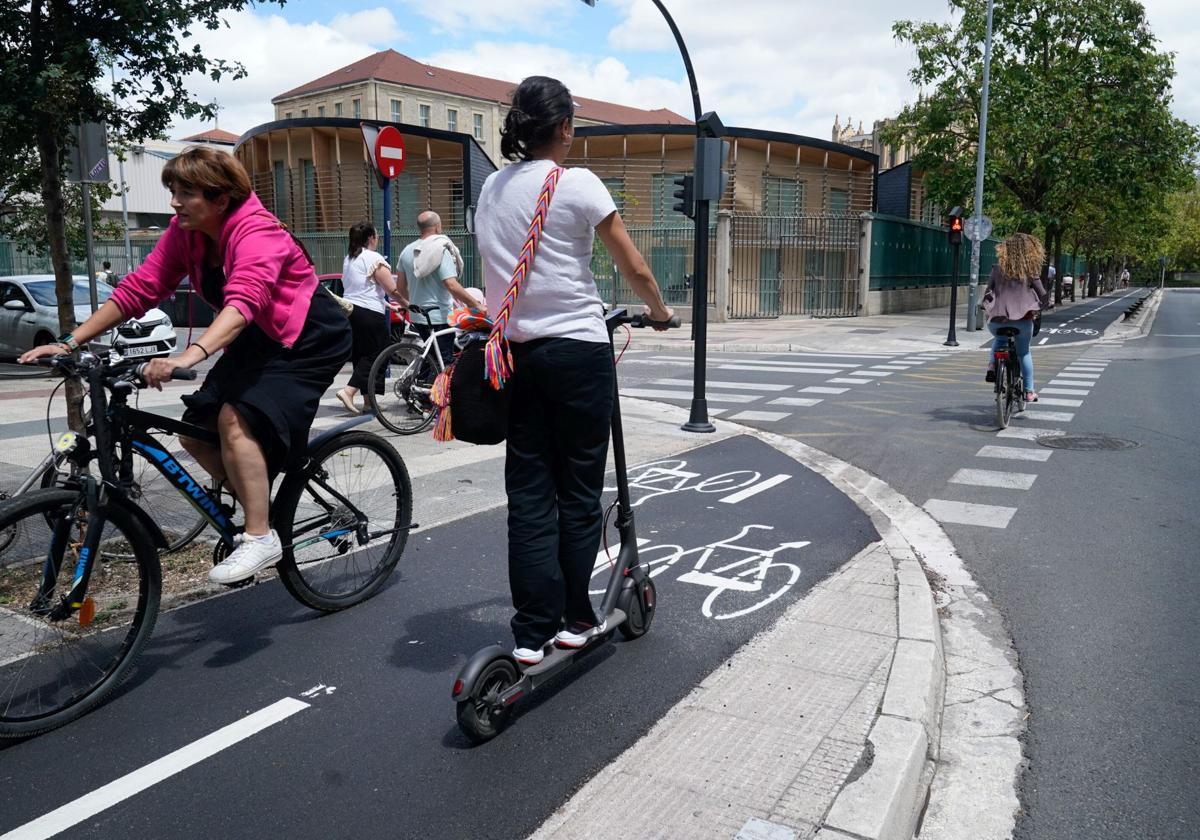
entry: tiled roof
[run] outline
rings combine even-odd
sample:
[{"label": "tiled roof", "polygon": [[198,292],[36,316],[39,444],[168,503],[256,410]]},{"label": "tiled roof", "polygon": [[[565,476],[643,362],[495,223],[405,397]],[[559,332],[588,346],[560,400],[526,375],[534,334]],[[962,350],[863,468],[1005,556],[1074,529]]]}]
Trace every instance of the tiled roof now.
[{"label": "tiled roof", "polygon": [[[469,74],[424,64],[390,49],[374,54],[274,97],[273,103],[322,90],[372,79],[504,104],[508,103],[516,83]],[[690,120],[665,108],[648,110],[597,100],[575,97],[578,118],[599,122],[618,124],[689,124]]]},{"label": "tiled roof", "polygon": [[235,145],[239,139],[239,135],[220,129],[211,129],[197,134],[182,138],[182,142],[203,142]]}]

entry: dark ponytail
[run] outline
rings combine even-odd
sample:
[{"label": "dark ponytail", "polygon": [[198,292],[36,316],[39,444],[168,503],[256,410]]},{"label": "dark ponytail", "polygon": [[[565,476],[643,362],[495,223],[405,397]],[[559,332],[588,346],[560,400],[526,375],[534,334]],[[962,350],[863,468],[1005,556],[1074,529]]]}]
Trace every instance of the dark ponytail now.
[{"label": "dark ponytail", "polygon": [[542,76],[532,76],[523,80],[512,95],[511,108],[506,117],[504,126],[501,131],[501,154],[508,160],[530,160],[534,153],[544,148],[556,139],[558,129],[564,120],[573,119],[574,104],[569,90],[558,80]]},{"label": "dark ponytail", "polygon": [[360,221],[352,226],[349,231],[348,256],[352,259],[356,258],[366,246],[370,239],[376,235],[376,230],[370,222],[366,221]]}]

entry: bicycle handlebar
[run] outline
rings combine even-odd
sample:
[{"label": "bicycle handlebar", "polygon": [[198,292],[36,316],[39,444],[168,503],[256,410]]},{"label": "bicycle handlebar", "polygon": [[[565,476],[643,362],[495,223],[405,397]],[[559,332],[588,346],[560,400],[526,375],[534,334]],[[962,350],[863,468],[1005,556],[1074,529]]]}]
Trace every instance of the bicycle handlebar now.
[{"label": "bicycle handlebar", "polygon": [[632,315],[628,320],[623,322],[628,324],[634,328],[654,328],[658,327],[673,328],[677,328],[681,326],[681,320],[680,316],[676,315],[665,321],[657,321],[652,319],[645,315]]}]

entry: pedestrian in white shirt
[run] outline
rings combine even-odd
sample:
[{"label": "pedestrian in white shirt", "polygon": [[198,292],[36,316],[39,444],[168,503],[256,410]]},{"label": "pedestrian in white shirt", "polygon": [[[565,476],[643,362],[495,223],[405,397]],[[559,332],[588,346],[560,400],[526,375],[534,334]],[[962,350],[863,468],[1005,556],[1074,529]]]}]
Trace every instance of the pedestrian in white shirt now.
[{"label": "pedestrian in white shirt", "polygon": [[[387,346],[389,334],[387,300],[389,296],[406,305],[406,301],[398,290],[387,260],[375,250],[378,239],[375,229],[370,222],[362,221],[352,226],[349,232],[348,253],[344,260],[342,272],[343,298],[354,305],[349,317],[353,335],[353,348],[351,356],[353,371],[347,386],[337,392],[338,400],[352,413],[361,413],[354,400],[358,392],[367,390],[369,374],[373,361]],[[369,405],[371,397],[365,397],[365,404]],[[382,394],[382,382],[376,392]]]}]

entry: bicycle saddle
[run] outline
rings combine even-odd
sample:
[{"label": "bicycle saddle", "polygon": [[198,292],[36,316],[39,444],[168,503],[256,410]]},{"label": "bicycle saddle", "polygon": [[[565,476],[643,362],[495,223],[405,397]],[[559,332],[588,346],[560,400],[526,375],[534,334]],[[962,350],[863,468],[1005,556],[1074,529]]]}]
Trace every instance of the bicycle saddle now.
[{"label": "bicycle saddle", "polygon": [[1021,331],[1017,328],[1013,327],[998,327],[995,333],[999,336],[1010,337],[1018,335]]}]

